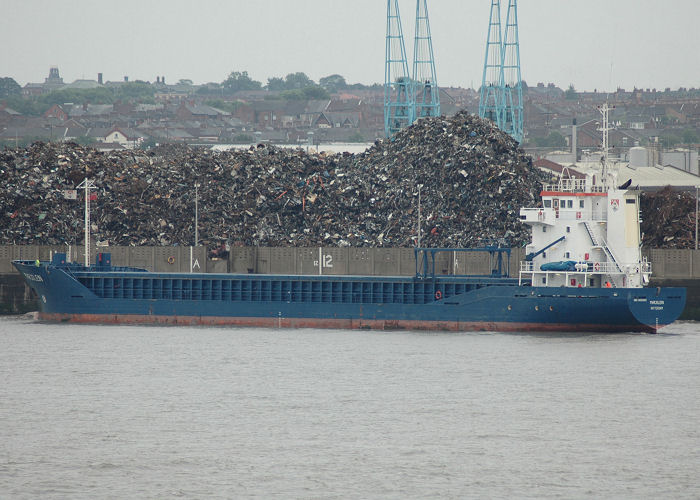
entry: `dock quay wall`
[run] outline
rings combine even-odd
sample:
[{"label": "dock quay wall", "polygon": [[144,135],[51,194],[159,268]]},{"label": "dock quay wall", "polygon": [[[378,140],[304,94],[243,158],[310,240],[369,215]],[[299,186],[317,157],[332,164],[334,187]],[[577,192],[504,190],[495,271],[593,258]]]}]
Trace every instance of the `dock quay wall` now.
[{"label": "dock quay wall", "polygon": [[[413,248],[360,248],[340,247],[306,248],[284,247],[232,247],[226,259],[209,258],[205,247],[124,247],[120,246],[100,247],[92,246],[90,262],[94,262],[96,252],[109,252],[112,256],[112,265],[137,267],[156,272],[191,272],[259,274],[312,274],[336,275],[413,276],[416,271]],[[700,318],[700,250],[648,249],[643,252],[652,264],[653,276],[651,284],[655,286],[685,286],[688,290],[688,304],[684,317]],[[0,314],[13,314],[36,310],[35,299],[12,266],[11,260],[48,260],[53,252],[67,252],[66,246],[6,245],[0,247]],[[446,252],[436,255],[436,274],[491,274],[491,263],[487,252]],[[516,277],[525,253],[523,248],[516,248],[511,251],[509,266],[510,276]],[[84,253],[83,246],[71,247],[71,260],[82,262]]]}]

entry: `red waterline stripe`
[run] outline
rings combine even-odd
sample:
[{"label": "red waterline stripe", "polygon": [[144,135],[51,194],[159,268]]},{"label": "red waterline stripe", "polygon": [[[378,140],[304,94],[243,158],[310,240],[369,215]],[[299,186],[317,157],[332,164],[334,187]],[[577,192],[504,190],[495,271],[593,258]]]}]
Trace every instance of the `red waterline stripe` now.
[{"label": "red waterline stripe", "polygon": [[104,324],[132,324],[204,326],[246,326],[276,328],[364,329],[385,330],[473,331],[514,332],[655,332],[655,327],[640,324],[630,325],[610,325],[512,322],[474,322],[394,320],[299,318],[183,316],[124,315],[118,314],[78,314],[44,313],[40,312],[38,316],[41,321]]}]

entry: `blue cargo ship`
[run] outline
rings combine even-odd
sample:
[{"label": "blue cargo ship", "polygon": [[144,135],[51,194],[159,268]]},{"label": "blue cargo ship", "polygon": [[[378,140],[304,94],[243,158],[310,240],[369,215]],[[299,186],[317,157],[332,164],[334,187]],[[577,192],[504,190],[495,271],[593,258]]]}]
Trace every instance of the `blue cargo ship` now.
[{"label": "blue cargo ship", "polygon": [[[639,193],[626,182],[619,186],[616,173],[603,160],[600,174],[581,179],[563,177],[555,184],[543,187],[541,206],[520,209],[520,222],[531,226],[532,238],[516,279],[505,266],[511,250],[494,247],[477,250],[490,253],[491,275],[440,275],[435,272],[435,258],[440,252],[475,251],[448,249],[415,249],[416,273],[411,277],[202,274],[182,273],[154,273],[140,269],[112,266],[110,254],[98,254],[94,265],[89,265],[89,181],[85,179],[85,213],[86,257],[83,265],[67,262],[65,254],[55,254],[50,262],[16,261],[12,262],[39,298],[39,319],[51,321],[288,327],[510,331],[532,331],[653,332],[675,321],[685,308],[686,292],[684,288],[648,288],[652,265],[641,256]],[[603,108],[604,144],[607,145],[607,108]]]},{"label": "blue cargo ship", "polygon": [[67,263],[64,254],[56,254],[51,262],[16,261],[14,265],[39,297],[40,319],[49,321],[205,325],[235,325],[289,327],[450,330],[455,331],[597,331],[602,332],[653,331],[674,321],[683,311],[686,290],[674,288],[624,288],[549,286],[534,286],[498,274],[486,277],[448,276],[420,273],[412,277],[261,275],[230,275],[147,272],[139,269],[111,266],[109,254],[98,254],[99,262],[92,266]]}]

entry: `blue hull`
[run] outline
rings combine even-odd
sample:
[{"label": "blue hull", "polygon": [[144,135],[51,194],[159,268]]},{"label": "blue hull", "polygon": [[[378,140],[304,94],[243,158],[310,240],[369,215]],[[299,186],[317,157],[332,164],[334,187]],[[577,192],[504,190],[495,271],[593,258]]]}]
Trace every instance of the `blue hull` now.
[{"label": "blue hull", "polygon": [[115,268],[99,269],[17,261],[13,263],[39,297],[40,317],[45,320],[108,323],[190,324],[290,327],[511,331],[593,331],[597,332],[654,331],[677,320],[685,305],[685,288],[584,288],[519,286],[516,280],[501,278],[448,276],[432,278],[397,277],[182,274],[137,272]]}]

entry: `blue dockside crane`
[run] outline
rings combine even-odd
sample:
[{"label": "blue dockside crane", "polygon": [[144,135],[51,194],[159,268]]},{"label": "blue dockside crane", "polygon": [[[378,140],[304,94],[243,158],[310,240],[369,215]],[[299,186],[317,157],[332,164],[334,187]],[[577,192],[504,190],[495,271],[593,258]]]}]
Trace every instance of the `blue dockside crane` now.
[{"label": "blue dockside crane", "polygon": [[522,142],[523,136],[523,114],[522,83],[520,61],[517,4],[517,0],[509,0],[509,5],[506,20],[505,34],[503,42],[502,89],[502,97],[504,101],[502,107],[501,128],[518,142]]},{"label": "blue dockside crane", "polygon": [[502,40],[500,0],[491,0],[490,17],[482,82],[480,92],[479,117],[489,119],[496,123],[499,128],[501,127],[503,101],[501,84],[503,47]]},{"label": "blue dockside crane", "polygon": [[388,138],[398,131],[411,125],[414,120],[415,105],[414,88],[409,73],[402,27],[399,9],[398,0],[387,0],[387,21],[385,71],[384,98],[384,115],[385,133]]},{"label": "blue dockside crane", "polygon": [[482,84],[480,92],[479,117],[493,120],[499,128],[506,132],[519,142],[523,140],[523,110],[517,8],[517,0],[509,0],[506,22],[505,35],[501,27],[501,15],[500,0],[491,0],[490,16]]},{"label": "blue dockside crane", "polygon": [[441,115],[439,91],[437,81],[433,48],[427,5],[427,0],[417,0],[414,48],[413,79],[415,86],[415,111],[414,115],[415,119],[423,117],[436,117]]}]

